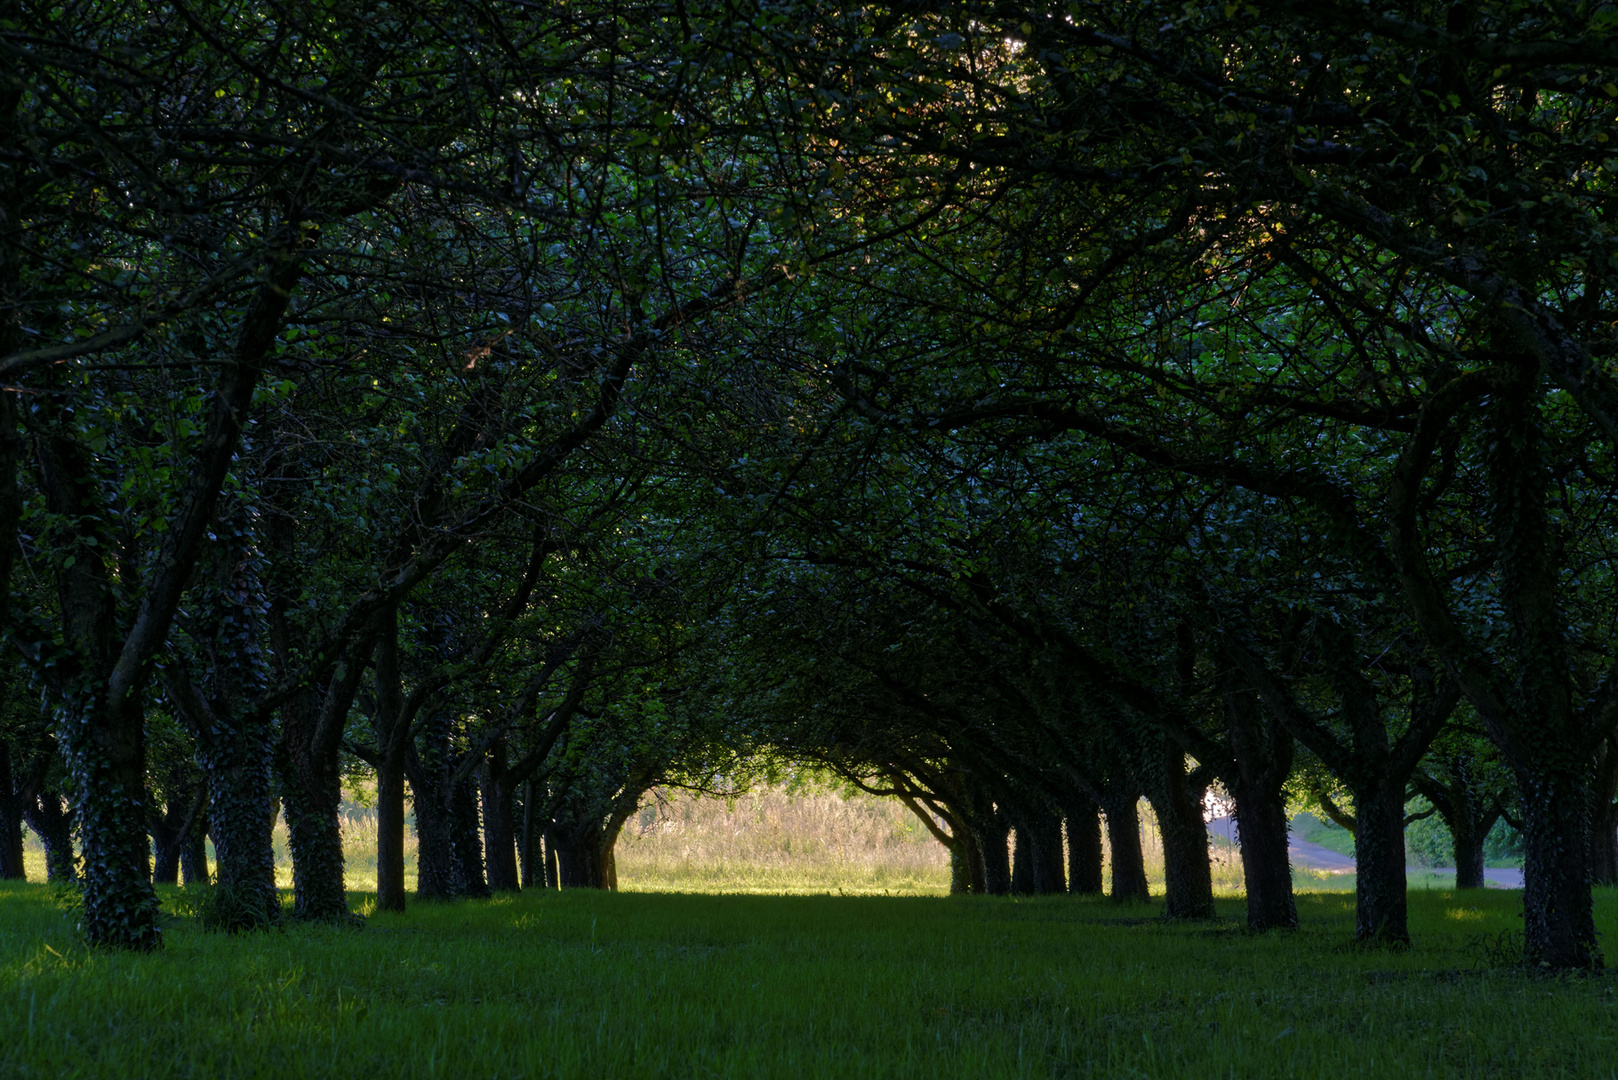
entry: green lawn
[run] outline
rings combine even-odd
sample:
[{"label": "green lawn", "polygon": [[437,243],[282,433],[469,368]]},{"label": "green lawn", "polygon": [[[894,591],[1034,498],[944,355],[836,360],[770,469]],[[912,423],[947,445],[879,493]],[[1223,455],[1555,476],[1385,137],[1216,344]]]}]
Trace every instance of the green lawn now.
[{"label": "green lawn", "polygon": [[[0,1077],[229,1077],[1029,1076],[1172,1077],[1612,1076],[1618,1068],[1618,980],[1543,978],[1499,967],[1495,939],[1519,926],[1517,893],[1411,893],[1416,949],[1403,953],[1351,949],[1352,898],[1341,894],[1304,895],[1302,931],[1252,936],[1240,927],[1241,900],[1221,900],[1225,921],[1215,926],[1168,926],[1147,910],[1085,900],[535,893],[504,901],[416,907],[403,916],[373,916],[361,931],[308,926],[230,939],[175,922],[161,956],[86,953],[42,885],[0,885]],[[1618,893],[1599,894],[1599,918],[1607,940],[1618,940]]]}]

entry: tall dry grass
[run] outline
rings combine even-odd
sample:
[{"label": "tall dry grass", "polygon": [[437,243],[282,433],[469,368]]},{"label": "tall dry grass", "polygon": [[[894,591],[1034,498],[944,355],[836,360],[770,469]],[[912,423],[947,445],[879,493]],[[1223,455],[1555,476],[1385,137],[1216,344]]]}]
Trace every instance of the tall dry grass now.
[{"label": "tall dry grass", "polygon": [[620,888],[636,891],[757,893],[942,894],[949,890],[949,855],[904,806],[893,800],[831,794],[789,794],[779,789],[763,789],[728,801],[679,793],[655,797],[627,823],[615,850]]}]

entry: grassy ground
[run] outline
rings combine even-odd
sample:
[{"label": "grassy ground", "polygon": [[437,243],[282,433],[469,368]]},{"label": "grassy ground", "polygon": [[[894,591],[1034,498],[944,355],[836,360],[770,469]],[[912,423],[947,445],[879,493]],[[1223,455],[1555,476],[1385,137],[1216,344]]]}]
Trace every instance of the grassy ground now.
[{"label": "grassy ground", "polygon": [[[1302,897],[1302,931],[1252,936],[1240,929],[1240,900],[1221,900],[1223,922],[1213,926],[1169,926],[1148,910],[1074,899],[530,893],[511,900],[414,907],[402,916],[374,915],[362,931],[307,926],[231,939],[175,920],[160,956],[86,953],[43,885],[1,885],[0,890],[0,1077],[101,1077],[992,1076],[1075,1077],[1612,1076],[1618,1068],[1618,988],[1612,978],[1543,978],[1496,966],[1518,921],[1516,893],[1411,895],[1415,949],[1404,953],[1350,949],[1351,899],[1336,893]],[[1618,929],[1618,894],[1601,893],[1598,917],[1609,941]]]}]

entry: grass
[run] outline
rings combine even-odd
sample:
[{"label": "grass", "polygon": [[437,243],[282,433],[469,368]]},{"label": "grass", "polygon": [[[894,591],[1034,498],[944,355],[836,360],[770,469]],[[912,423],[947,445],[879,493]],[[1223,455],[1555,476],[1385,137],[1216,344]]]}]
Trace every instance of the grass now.
[{"label": "grass", "polygon": [[[630,823],[618,850],[621,893],[548,892],[379,914],[363,886],[350,901],[370,918],[362,931],[303,925],[235,938],[202,932],[189,918],[170,917],[166,951],[149,957],[87,952],[45,885],[0,883],[0,1077],[282,1077],[864,1076],[1063,1077],[1618,1076],[1618,979],[1538,977],[1509,967],[1521,900],[1518,892],[1454,893],[1439,879],[1411,879],[1412,951],[1397,953],[1352,948],[1353,898],[1339,891],[1300,894],[1301,931],[1260,937],[1244,932],[1238,859],[1216,840],[1214,856],[1221,922],[1197,926],[1165,924],[1152,909],[1077,898],[945,898],[949,865],[942,850],[903,808],[875,800],[766,791],[727,804],[681,797],[655,803]],[[374,816],[352,807],[344,820],[350,885],[374,886]],[[1618,890],[1597,894],[1599,929],[1618,940]],[[1353,875],[1300,875],[1300,889],[1353,890]],[[1161,852],[1148,817],[1146,859],[1161,889]],[[163,889],[166,909],[181,910],[177,890]]]},{"label": "grass", "polygon": [[824,793],[790,795],[781,790],[765,789],[727,802],[681,794],[654,799],[626,824],[615,851],[620,888],[626,891],[876,895],[888,894],[943,895],[949,890],[949,855],[907,808],[892,800]]},{"label": "grass", "polygon": [[[417,906],[400,916],[374,914],[363,931],[307,926],[236,938],[206,933],[176,919],[162,955],[87,953],[44,885],[0,885],[0,1077],[181,1077],[964,1076],[1071,1077],[1612,1076],[1618,1067],[1618,986],[1612,978],[1546,978],[1494,966],[1518,923],[1516,893],[1412,893],[1413,950],[1401,953],[1351,949],[1352,899],[1336,893],[1301,896],[1302,931],[1253,936],[1240,929],[1240,900],[1220,900],[1223,922],[1212,926],[1165,925],[1151,910],[1076,899],[534,893],[500,901]],[[1602,891],[1597,914],[1609,941],[1618,927],[1618,894]]]}]

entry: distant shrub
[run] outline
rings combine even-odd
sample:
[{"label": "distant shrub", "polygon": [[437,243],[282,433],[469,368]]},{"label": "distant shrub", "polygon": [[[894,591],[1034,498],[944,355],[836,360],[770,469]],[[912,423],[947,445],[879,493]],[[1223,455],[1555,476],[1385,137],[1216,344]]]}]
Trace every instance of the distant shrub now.
[{"label": "distant shrub", "polygon": [[[1407,860],[1421,867],[1453,866],[1454,862],[1454,852],[1452,835],[1440,815],[1434,814],[1407,825],[1405,836]],[[1432,805],[1425,800],[1419,799],[1406,804],[1406,814],[1425,812]]]}]

